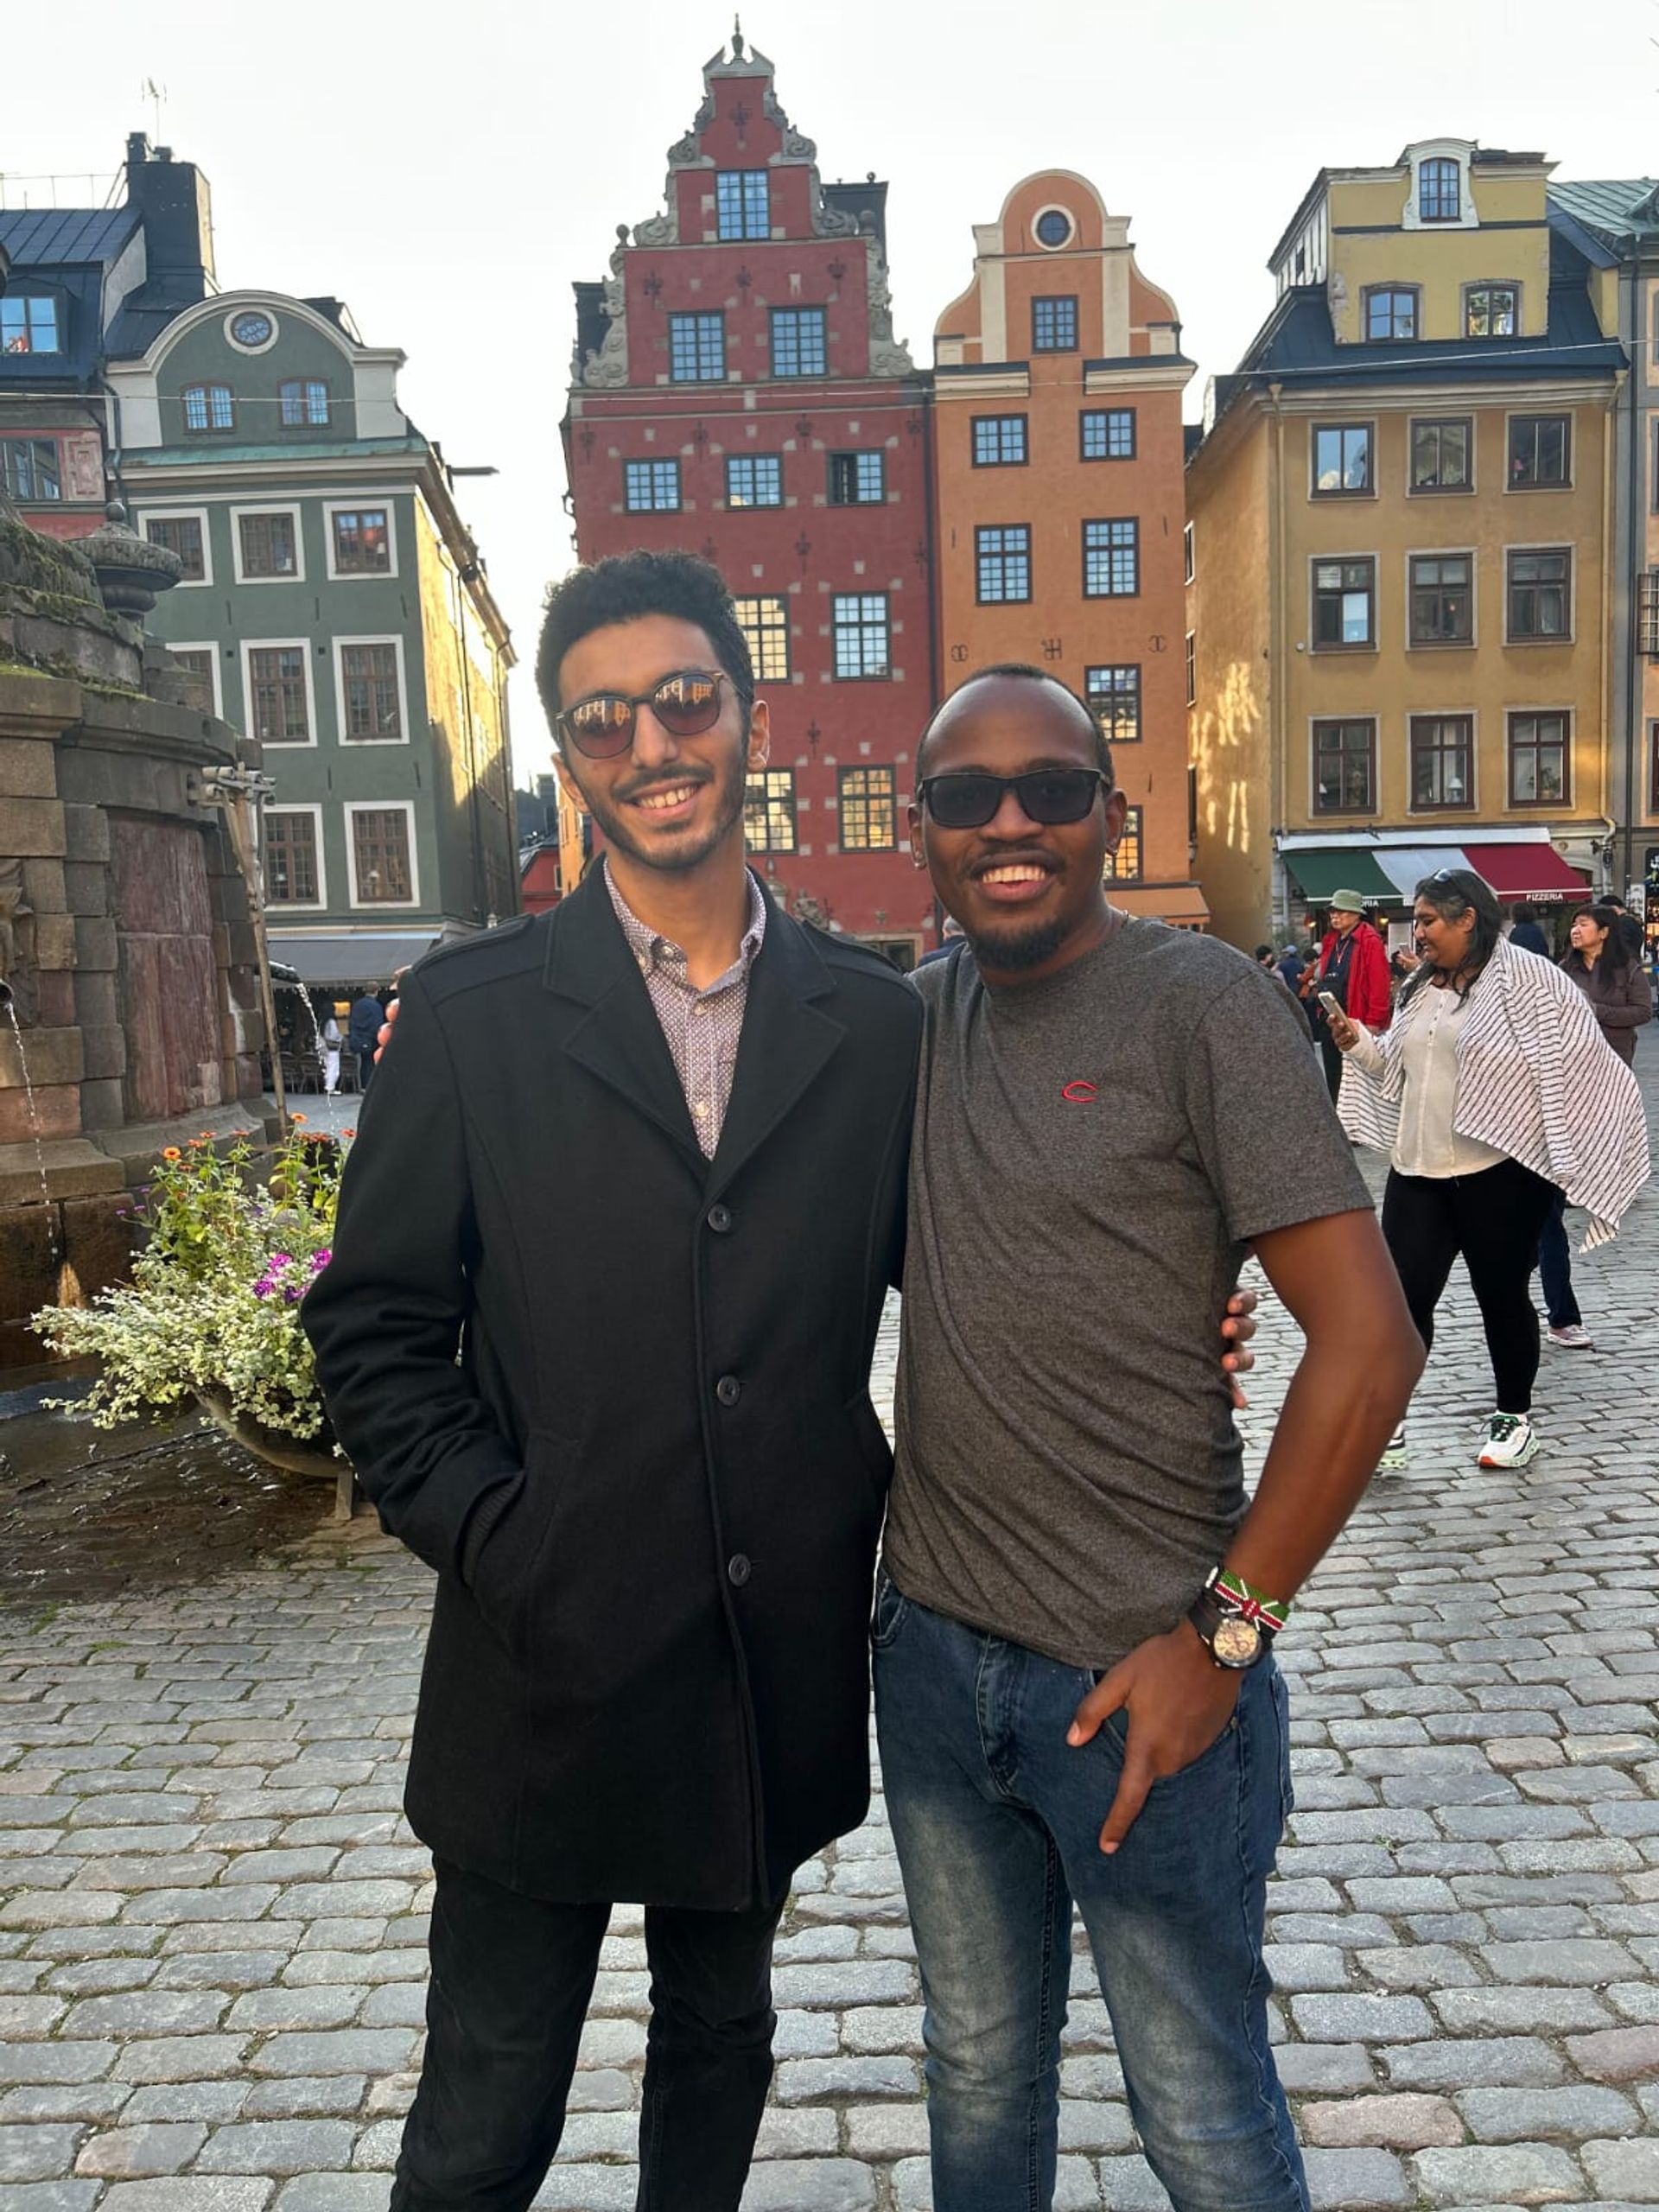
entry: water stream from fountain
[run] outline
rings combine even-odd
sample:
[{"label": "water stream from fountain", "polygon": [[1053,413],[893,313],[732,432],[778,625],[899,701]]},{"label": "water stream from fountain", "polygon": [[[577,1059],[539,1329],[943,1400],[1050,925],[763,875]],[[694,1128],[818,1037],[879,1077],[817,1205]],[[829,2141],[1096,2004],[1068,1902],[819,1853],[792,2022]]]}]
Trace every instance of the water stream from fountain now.
[{"label": "water stream from fountain", "polygon": [[7,1018],[17,1053],[25,1096],[26,1109],[34,1140],[42,1203],[46,1210],[51,1262],[55,1270],[62,1258],[47,1169],[42,1130],[30,1078],[20,1020],[10,988],[0,986],[0,1007]]}]

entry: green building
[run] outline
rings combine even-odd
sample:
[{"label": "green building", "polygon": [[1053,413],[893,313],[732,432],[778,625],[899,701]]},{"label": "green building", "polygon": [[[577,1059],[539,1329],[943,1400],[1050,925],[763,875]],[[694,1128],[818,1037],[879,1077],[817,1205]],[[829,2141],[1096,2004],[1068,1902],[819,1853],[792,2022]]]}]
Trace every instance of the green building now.
[{"label": "green building", "polygon": [[185,574],[150,620],[170,650],[201,674],[203,705],[259,740],[276,788],[264,811],[264,860],[272,950],[319,986],[381,982],[441,936],[463,934],[518,910],[518,870],[505,682],[513,651],[441,453],[402,413],[395,387],[402,352],[364,346],[340,302],[243,290],[207,296],[137,331],[125,359],[112,343],[105,376],[114,404],[113,473],[137,529],[179,554]]}]

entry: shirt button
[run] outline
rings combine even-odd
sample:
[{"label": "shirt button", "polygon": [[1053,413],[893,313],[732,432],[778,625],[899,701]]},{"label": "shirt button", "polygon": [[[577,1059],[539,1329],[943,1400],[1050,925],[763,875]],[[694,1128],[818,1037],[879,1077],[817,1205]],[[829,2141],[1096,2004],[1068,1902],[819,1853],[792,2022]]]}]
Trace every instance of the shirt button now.
[{"label": "shirt button", "polygon": [[737,1377],[728,1374],[719,1378],[715,1387],[715,1394],[718,1401],[722,1406],[728,1407],[734,1406],[741,1397],[742,1387]]},{"label": "shirt button", "polygon": [[694,1116],[700,1120],[707,1118],[710,1109],[709,1102],[705,1099],[697,1099],[693,1105]]},{"label": "shirt button", "polygon": [[710,1208],[706,1217],[708,1225],[715,1232],[723,1234],[728,1232],[733,1225],[733,1216],[730,1210],[722,1204],[718,1204]]},{"label": "shirt button", "polygon": [[747,1584],[750,1579],[752,1571],[751,1560],[745,1555],[740,1553],[733,1555],[728,1562],[727,1570],[729,1581],[734,1586],[741,1587]]}]

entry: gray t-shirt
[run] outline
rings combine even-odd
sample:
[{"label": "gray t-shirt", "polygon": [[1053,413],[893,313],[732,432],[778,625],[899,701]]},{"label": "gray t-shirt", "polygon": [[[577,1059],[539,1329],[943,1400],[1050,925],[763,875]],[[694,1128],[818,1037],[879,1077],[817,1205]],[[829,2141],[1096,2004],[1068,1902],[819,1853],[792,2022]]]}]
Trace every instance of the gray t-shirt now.
[{"label": "gray t-shirt", "polygon": [[1371,1204],[1309,1047],[1306,1024],[1274,979],[1219,942],[1132,917],[1104,944],[1046,980],[989,992],[966,950],[916,978],[928,1010],[912,1160],[895,1464],[884,1561],[899,1591],[947,1615],[1077,1666],[1103,1666],[1179,1619],[1224,1553],[1246,1506],[1219,1326],[1250,1239],[1273,1230]]}]

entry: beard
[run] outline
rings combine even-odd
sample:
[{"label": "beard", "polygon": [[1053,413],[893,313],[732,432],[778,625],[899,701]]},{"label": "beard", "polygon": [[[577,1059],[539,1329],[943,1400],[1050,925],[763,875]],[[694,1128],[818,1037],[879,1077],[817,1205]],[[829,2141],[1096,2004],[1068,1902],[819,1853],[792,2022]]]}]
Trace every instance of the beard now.
[{"label": "beard", "polygon": [[664,874],[689,872],[701,866],[724,843],[743,816],[747,785],[746,766],[741,752],[730,765],[710,777],[687,778],[701,784],[712,781],[716,790],[714,818],[705,832],[669,842],[636,836],[626,803],[582,789],[582,798],[607,842],[642,867]]},{"label": "beard", "polygon": [[1065,942],[1068,928],[1063,919],[1047,919],[1020,928],[979,931],[963,928],[976,963],[995,972],[1016,972],[1037,967],[1050,960]]}]

